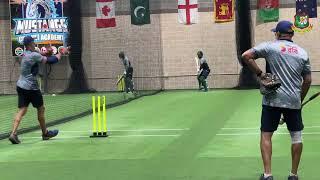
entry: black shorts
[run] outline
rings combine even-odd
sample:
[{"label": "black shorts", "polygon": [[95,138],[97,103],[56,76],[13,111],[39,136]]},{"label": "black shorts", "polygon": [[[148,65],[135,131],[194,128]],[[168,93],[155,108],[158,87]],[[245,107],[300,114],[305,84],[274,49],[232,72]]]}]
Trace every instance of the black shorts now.
[{"label": "black shorts", "polygon": [[281,116],[282,113],[284,117],[284,121],[286,122],[287,128],[290,131],[302,131],[304,127],[302,120],[301,111],[301,109],[292,109],[275,107],[267,106],[263,105],[262,108],[261,121],[261,125],[260,130],[264,132],[273,132],[277,130]]},{"label": "black shorts", "polygon": [[26,90],[19,87],[16,88],[18,95],[18,108],[24,107],[28,107],[31,101],[33,107],[38,108],[42,106],[43,106],[43,98],[40,90]]}]

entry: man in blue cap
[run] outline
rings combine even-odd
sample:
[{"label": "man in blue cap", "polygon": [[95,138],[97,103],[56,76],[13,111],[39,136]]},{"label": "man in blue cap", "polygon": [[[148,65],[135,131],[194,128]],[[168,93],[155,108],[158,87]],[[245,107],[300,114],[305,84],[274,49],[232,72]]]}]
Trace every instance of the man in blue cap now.
[{"label": "man in blue cap", "polygon": [[262,80],[267,76],[253,60],[260,58],[264,58],[269,65],[269,68],[272,74],[278,76],[282,85],[273,93],[268,95],[264,95],[262,104],[260,148],[264,167],[264,174],[261,175],[260,180],[273,180],[271,169],[272,143],[272,136],[278,127],[281,115],[282,113],[288,129],[290,133],[292,145],[291,147],[292,159],[292,165],[288,180],[298,180],[298,168],[302,152],[302,131],[304,127],[301,114],[301,103],[304,99],[308,91],[311,84],[311,70],[309,58],[306,51],[291,40],[294,35],[294,32],[292,28],[293,24],[288,21],[280,21],[272,31],[275,33],[276,40],[262,43],[243,53],[242,57],[250,69]]},{"label": "man in blue cap", "polygon": [[21,72],[17,83],[18,105],[19,109],[14,119],[12,131],[9,139],[12,144],[20,144],[20,140],[18,139],[17,132],[18,128],[23,116],[26,114],[28,107],[30,103],[37,109],[38,120],[42,131],[42,139],[47,140],[54,137],[58,134],[58,130],[47,130],[45,122],[44,110],[45,111],[42,94],[39,88],[36,76],[37,76],[39,68],[40,63],[46,64],[44,63],[52,64],[57,63],[61,58],[61,54],[56,55],[47,57],[35,51],[36,45],[33,38],[30,36],[26,36],[23,40],[23,44],[26,50],[23,57],[21,61]]}]

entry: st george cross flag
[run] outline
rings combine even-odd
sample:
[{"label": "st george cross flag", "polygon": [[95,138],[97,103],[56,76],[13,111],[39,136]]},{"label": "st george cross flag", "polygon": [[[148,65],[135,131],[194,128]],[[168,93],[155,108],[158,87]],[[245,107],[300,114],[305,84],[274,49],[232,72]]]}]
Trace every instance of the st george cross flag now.
[{"label": "st george cross flag", "polygon": [[189,24],[194,24],[199,22],[198,7],[198,1],[196,0],[178,0],[178,19],[179,23],[184,24],[191,25]]},{"label": "st george cross flag", "polygon": [[215,22],[224,22],[233,21],[234,19],[234,0],[214,0],[214,4],[215,18]]},{"label": "st george cross flag", "polygon": [[116,26],[115,11],[115,4],[114,0],[96,0],[96,27],[99,28],[115,27]]},{"label": "st george cross flag", "polygon": [[267,22],[278,21],[279,17],[279,0],[258,0],[258,18],[263,22]]},{"label": "st george cross flag", "polygon": [[296,14],[301,15],[306,14],[304,15],[309,15],[309,18],[316,18],[317,16],[317,0],[296,0]]}]

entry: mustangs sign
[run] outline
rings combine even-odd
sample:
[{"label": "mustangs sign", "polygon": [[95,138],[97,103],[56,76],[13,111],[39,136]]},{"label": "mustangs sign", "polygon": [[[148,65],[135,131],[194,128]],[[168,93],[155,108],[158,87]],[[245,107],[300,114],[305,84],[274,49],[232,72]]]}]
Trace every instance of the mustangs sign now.
[{"label": "mustangs sign", "polygon": [[11,12],[11,17],[12,41],[12,45],[13,53],[19,47],[24,48],[21,44],[24,37],[28,35],[32,36],[37,44],[41,46],[48,45],[60,46],[65,44],[66,36],[68,32],[68,23],[66,18],[63,13],[63,4],[68,0],[10,0]]}]

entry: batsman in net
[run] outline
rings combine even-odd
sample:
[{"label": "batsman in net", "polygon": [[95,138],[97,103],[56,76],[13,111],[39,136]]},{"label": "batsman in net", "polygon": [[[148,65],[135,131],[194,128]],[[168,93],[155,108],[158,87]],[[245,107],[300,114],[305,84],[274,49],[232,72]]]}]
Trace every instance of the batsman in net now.
[{"label": "batsman in net", "polygon": [[125,69],[124,68],[124,73],[122,77],[118,80],[117,84],[122,80],[120,79],[124,78],[125,84],[125,92],[127,93],[129,92],[134,93],[134,89],[133,74],[133,68],[130,61],[129,60],[127,56],[125,56],[125,53],[121,51],[119,54],[119,57],[123,64]]},{"label": "batsman in net", "polygon": [[[264,173],[260,176],[260,180],[273,180],[271,169],[272,143],[272,138],[274,131],[276,131],[278,127],[281,115],[283,113],[291,138],[291,147],[292,159],[291,170],[288,177],[288,180],[298,180],[298,169],[302,152],[302,131],[304,127],[301,114],[301,105],[308,91],[311,84],[311,70],[309,58],[307,52],[302,48],[293,42],[294,32],[292,28],[293,24],[288,21],[280,21],[272,31],[275,33],[276,40],[262,43],[243,53],[242,57],[248,66],[257,76],[260,81],[261,86],[260,90],[263,95],[262,105],[260,146],[264,169]],[[269,65],[270,73],[264,73],[256,63],[254,59],[264,58]]]},{"label": "batsman in net", "polygon": [[204,90],[206,93],[208,90],[208,84],[207,79],[209,75],[211,70],[210,69],[207,62],[206,58],[204,58],[204,55],[202,51],[198,51],[197,54],[196,60],[197,66],[197,78],[199,86],[199,90]]}]

